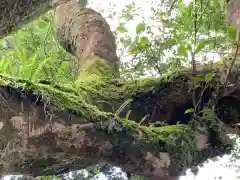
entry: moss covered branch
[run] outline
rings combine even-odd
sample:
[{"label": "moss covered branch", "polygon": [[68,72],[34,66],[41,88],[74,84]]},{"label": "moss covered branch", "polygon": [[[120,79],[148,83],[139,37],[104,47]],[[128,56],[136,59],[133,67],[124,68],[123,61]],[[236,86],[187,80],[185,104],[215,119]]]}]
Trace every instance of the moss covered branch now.
[{"label": "moss covered branch", "polygon": [[[33,83],[20,79],[1,75],[0,79],[1,91],[1,121],[4,125],[1,131],[2,140],[1,171],[5,174],[21,172],[35,176],[49,174],[58,174],[62,169],[67,170],[81,169],[96,164],[108,163],[122,167],[125,171],[151,178],[168,178],[171,176],[177,176],[185,169],[189,167],[195,166],[210,157],[214,157],[228,152],[233,145],[224,132],[216,132],[209,129],[203,132],[198,132],[187,125],[167,125],[158,127],[154,126],[146,127],[131,119],[127,109],[132,110],[132,114],[139,114],[138,109],[134,109],[134,104],[139,103],[137,97],[142,94],[145,99],[142,105],[156,98],[149,96],[148,99],[146,95],[157,89],[164,94],[167,82],[159,79],[147,79],[139,81],[123,82],[115,80],[109,81],[94,78],[90,80],[90,76],[83,77],[73,85],[60,85],[49,83]],[[168,94],[170,95],[173,87],[168,87]],[[123,105],[129,98],[133,99],[127,104]],[[168,81],[169,85],[178,84]]]}]

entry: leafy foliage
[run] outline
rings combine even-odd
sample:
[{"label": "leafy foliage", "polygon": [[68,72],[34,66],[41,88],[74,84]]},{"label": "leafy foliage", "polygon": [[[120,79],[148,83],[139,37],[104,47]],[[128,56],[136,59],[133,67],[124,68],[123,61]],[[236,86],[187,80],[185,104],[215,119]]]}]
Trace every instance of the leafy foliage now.
[{"label": "leafy foliage", "polygon": [[[146,21],[147,20],[136,25],[136,33],[134,37],[130,37],[127,32],[129,31],[119,33],[119,43],[127,50],[127,54],[132,56],[130,66],[129,63],[123,64],[124,72],[129,78],[129,72],[134,72],[134,76],[143,76],[153,71],[152,75],[161,74],[170,71],[174,71],[179,68],[189,66],[191,63],[192,59],[203,61],[209,52],[218,53],[223,57],[225,53],[228,54],[232,44],[236,39],[236,28],[228,23],[224,10],[220,6],[219,1],[213,1],[203,0],[191,1],[187,4],[181,0],[171,1],[165,3],[153,1],[151,16],[152,25]],[[125,13],[129,8],[127,5],[122,12],[122,16],[126,23],[134,18]],[[131,4],[131,10],[137,9],[134,4]],[[121,26],[125,25],[122,19]]]},{"label": "leafy foliage", "polygon": [[12,35],[5,38],[0,41],[2,47],[0,50],[0,72],[2,73],[11,75],[15,77],[19,77],[30,80],[36,82],[43,79],[53,81],[62,81],[60,82],[68,81],[73,79],[72,70],[70,67],[70,62],[73,58],[63,50],[60,46],[56,41],[54,37],[54,30],[52,22],[53,15],[51,11],[48,14],[44,15],[37,20],[31,23],[21,30]]}]

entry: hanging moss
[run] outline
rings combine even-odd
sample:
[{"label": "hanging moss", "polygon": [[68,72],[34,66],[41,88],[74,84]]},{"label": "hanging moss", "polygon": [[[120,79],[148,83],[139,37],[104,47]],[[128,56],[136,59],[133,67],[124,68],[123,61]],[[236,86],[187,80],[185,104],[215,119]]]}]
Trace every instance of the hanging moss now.
[{"label": "hanging moss", "polygon": [[[108,87],[107,85],[106,81],[102,81],[99,79],[98,84],[95,82],[85,81],[83,80],[76,85],[77,90],[72,87],[74,86],[48,84],[38,83],[32,83],[26,80],[20,79],[13,77],[8,76],[1,74],[0,77],[0,85],[3,87],[8,87],[12,93],[16,96],[20,97],[24,93],[26,98],[30,98],[28,99],[35,103],[37,99],[42,102],[50,104],[53,109],[61,111],[65,109],[69,109],[84,117],[92,122],[97,122],[101,120],[107,120],[111,119],[113,121],[120,122],[131,128],[131,125],[134,129],[138,127],[149,134],[152,132],[148,130],[149,128],[139,126],[136,122],[127,119],[121,120],[116,114],[107,112],[100,111],[96,106],[91,104],[91,100],[96,97],[101,98],[105,98],[112,99],[117,98],[116,93],[117,95],[116,86],[110,83]],[[146,79],[144,83],[149,83],[149,86],[154,86],[154,83],[159,82],[154,79],[150,79],[149,82]],[[119,87],[120,91],[125,91],[126,86]],[[134,86],[130,85],[130,87],[134,89]],[[114,91],[114,86],[116,87]]]},{"label": "hanging moss", "polygon": [[[105,121],[105,128],[102,122],[101,126],[102,130],[106,128],[111,131],[121,131],[121,127],[123,127],[129,131],[134,137],[138,139],[143,139],[155,143],[159,141],[159,140],[164,141],[167,139],[170,134],[178,134],[185,133],[190,130],[187,126],[177,127],[173,126],[159,128],[152,128],[141,126],[137,123],[126,118],[121,120],[116,114],[108,112],[100,111],[96,106],[91,104],[92,99],[96,98],[101,99],[99,98],[111,99],[118,98],[115,84],[111,84],[107,85],[106,81],[98,79],[98,81],[89,81],[88,79],[82,80],[84,79],[79,80],[75,90],[72,85],[72,87],[68,87],[65,85],[56,85],[37,83],[33,83],[20,79],[3,75],[0,75],[0,85],[3,86],[12,88],[11,93],[13,93],[13,88],[16,96],[20,96],[21,93],[25,93],[27,98],[30,98],[34,103],[38,99],[43,102],[48,104],[57,111],[68,109],[75,112],[75,114],[80,115],[84,117],[88,120],[92,122],[96,122]],[[149,89],[153,87],[155,83],[158,84],[159,80],[152,78],[148,80],[144,80],[142,86],[138,81],[135,85],[142,88],[135,88],[133,84],[131,84],[127,87],[127,85],[120,87],[120,91],[127,92],[125,91],[126,87],[130,91],[131,88],[137,91],[144,91],[144,85]],[[37,96],[34,99],[33,96]],[[40,96],[41,98],[37,97]]]}]

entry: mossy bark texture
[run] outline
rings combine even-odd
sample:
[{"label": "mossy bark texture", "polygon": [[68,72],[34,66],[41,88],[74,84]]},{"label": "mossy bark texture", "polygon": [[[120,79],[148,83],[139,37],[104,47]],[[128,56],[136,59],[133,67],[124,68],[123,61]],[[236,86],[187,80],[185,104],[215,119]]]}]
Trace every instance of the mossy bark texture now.
[{"label": "mossy bark texture", "polygon": [[[83,81],[77,83],[74,88],[69,85],[63,86],[51,84],[36,84],[23,80],[2,75],[0,78],[1,91],[1,122],[2,126],[1,131],[1,174],[21,173],[28,174],[33,176],[44,175],[57,174],[63,171],[74,170],[84,168],[91,165],[108,163],[122,167],[125,171],[143,176],[151,179],[158,178],[168,179],[177,176],[185,169],[189,167],[195,166],[208,158],[228,152],[231,148],[231,142],[223,132],[212,134],[212,131],[208,130],[204,133],[199,133],[192,129],[187,125],[178,125],[155,127],[150,127],[142,126],[137,122],[132,120],[124,115],[122,104],[132,97],[133,101],[125,109],[130,108],[134,101],[135,94],[142,95],[159,87],[163,82],[158,79],[146,79],[142,81],[127,82],[115,81],[101,81],[97,84],[93,81]],[[103,105],[105,103],[97,103],[98,100],[103,100],[109,104],[112,103],[115,110]],[[203,146],[198,146],[199,141],[205,138]],[[206,141],[205,137],[214,138],[214,141]],[[133,114],[138,114],[139,111],[133,110]],[[152,98],[148,96],[149,100],[145,99],[145,103]],[[168,89],[169,95],[172,89]]]}]

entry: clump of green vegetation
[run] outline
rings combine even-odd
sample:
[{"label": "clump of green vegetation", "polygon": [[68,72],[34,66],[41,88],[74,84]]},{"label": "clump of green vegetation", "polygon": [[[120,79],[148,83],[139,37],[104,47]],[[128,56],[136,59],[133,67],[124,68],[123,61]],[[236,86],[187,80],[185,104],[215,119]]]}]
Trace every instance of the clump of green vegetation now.
[{"label": "clump of green vegetation", "polygon": [[0,41],[0,73],[10,75],[14,77],[17,77],[32,81],[33,82],[37,82],[40,80],[47,80],[61,83],[73,81],[75,79],[75,75],[72,72],[71,62],[73,57],[66,52],[57,42],[54,37],[54,28],[52,23],[53,13],[49,12],[41,17],[37,20],[27,25],[22,29],[15,33],[5,38]]}]

